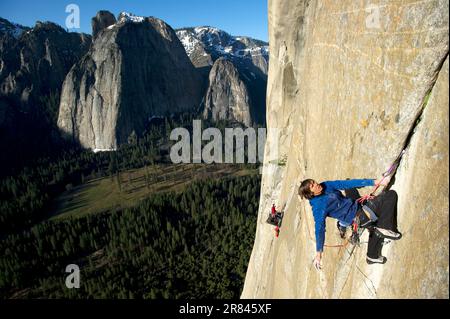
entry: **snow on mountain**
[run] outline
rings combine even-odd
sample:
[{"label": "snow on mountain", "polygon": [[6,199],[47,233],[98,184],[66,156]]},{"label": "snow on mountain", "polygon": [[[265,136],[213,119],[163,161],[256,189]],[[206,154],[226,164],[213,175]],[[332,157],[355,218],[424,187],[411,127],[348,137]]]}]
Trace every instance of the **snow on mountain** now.
[{"label": "snow on mountain", "polygon": [[131,13],[125,12],[121,12],[119,15],[118,20],[119,24],[121,22],[128,22],[139,23],[144,21],[145,17],[135,15]]},{"label": "snow on mountain", "polygon": [[197,37],[190,36],[188,31],[186,30],[181,30],[176,32],[177,35],[184,47],[188,55],[191,55],[197,46],[201,46],[201,41],[196,38]]},{"label": "snow on mountain", "polygon": [[190,28],[184,28],[176,30],[177,35],[189,56],[194,53],[196,48],[200,48],[211,54],[216,54],[220,56],[231,56],[241,58],[249,58],[257,56],[263,56],[267,61],[269,56],[269,47],[267,43],[247,37],[239,36],[232,36],[224,31],[217,28],[206,26]]},{"label": "snow on mountain", "polygon": [[145,17],[135,15],[131,13],[123,11],[118,15],[118,18],[116,23],[111,25],[107,27],[107,29],[111,29],[115,28],[118,24],[123,23],[140,23],[144,21],[145,19]]}]

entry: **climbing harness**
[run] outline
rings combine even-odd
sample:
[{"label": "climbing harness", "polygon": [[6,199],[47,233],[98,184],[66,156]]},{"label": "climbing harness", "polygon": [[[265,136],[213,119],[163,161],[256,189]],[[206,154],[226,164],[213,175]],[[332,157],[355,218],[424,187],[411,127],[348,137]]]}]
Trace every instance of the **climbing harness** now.
[{"label": "climbing harness", "polygon": [[353,221],[352,225],[352,233],[350,237],[349,242],[353,245],[355,245],[360,246],[361,242],[360,239],[363,233],[366,228],[366,225],[369,225],[374,221],[368,216],[369,220],[369,221],[362,225],[361,224],[360,214],[364,214],[368,215],[368,212],[367,214],[363,208],[357,213],[357,214]]},{"label": "climbing harness", "polygon": [[352,245],[358,245],[359,247],[360,241],[360,236],[363,234],[361,233],[365,230],[363,228],[359,227],[360,223],[359,216],[356,216],[352,225],[352,233],[349,240]]}]

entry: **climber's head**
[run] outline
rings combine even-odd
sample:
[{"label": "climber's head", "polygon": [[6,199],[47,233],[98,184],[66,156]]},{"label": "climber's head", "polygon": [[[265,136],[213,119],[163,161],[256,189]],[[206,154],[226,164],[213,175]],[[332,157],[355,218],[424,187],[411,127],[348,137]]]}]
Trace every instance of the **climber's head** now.
[{"label": "climber's head", "polygon": [[310,199],[321,194],[323,189],[322,185],[311,179],[305,179],[301,184],[298,190],[298,195],[303,199],[305,198],[309,200]]}]

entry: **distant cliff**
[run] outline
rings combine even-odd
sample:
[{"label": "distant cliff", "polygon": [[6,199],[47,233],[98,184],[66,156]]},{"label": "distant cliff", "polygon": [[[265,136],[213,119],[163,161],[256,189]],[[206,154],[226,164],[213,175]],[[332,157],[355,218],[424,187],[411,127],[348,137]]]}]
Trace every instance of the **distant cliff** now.
[{"label": "distant cliff", "polygon": [[93,19],[95,39],[88,53],[74,66],[65,79],[62,92],[58,122],[60,129],[86,147],[94,150],[115,149],[119,144],[127,142],[128,137],[134,132],[140,135],[152,116],[163,116],[185,111],[194,111],[201,102],[201,82],[199,76],[172,28],[161,20],[151,17],[144,18],[125,13],[120,14],[116,22],[104,10]]},{"label": "distant cliff", "polygon": [[0,152],[0,165],[3,169],[4,174],[10,174],[14,168],[29,164],[34,158],[54,153],[61,145],[57,125],[58,110],[62,84],[65,77],[71,68],[88,50],[91,44],[91,36],[79,33],[67,32],[58,25],[50,22],[37,22],[35,26],[31,28],[19,25],[0,18],[0,149],[9,151]]},{"label": "distant cliff", "polygon": [[[267,93],[267,122],[270,133],[266,142],[259,213],[255,241],[241,298],[449,298],[449,166],[448,44],[449,22],[448,1],[372,1],[370,7],[356,1],[281,1],[269,0],[269,23],[270,63]],[[363,237],[361,247],[326,247],[324,253],[324,269],[318,273],[311,265],[315,252],[314,223],[309,202],[298,199],[297,190],[302,179],[313,178],[319,181],[352,178],[377,178],[406,145],[406,152],[402,159],[392,187],[399,194],[398,213],[398,228],[404,234],[401,240],[384,246],[382,254],[388,258],[385,265],[368,265],[365,260],[367,231]],[[272,225],[265,223],[272,202],[281,207],[286,204],[285,216],[279,238],[275,238]],[[337,232],[335,220],[327,219],[326,245],[343,244]]]},{"label": "distant cliff", "polygon": [[[268,43],[248,37],[242,36],[233,36],[222,30],[212,27],[205,26],[201,27],[176,29],[176,33],[185,48],[188,55],[193,63],[197,68],[206,67],[211,67],[215,60],[221,57],[225,57],[233,61],[237,65],[241,67],[244,72],[246,68],[249,69],[258,68],[262,74],[267,75],[269,54],[268,49]],[[246,70],[248,72],[253,70]]]},{"label": "distant cliff", "polygon": [[203,115],[206,118],[215,120],[224,119],[243,123],[247,126],[251,126],[252,122],[252,118],[250,113],[251,103],[247,87],[241,78],[238,71],[235,67],[232,62],[224,58],[219,58],[214,64],[209,75],[209,83],[205,98],[205,105]]},{"label": "distant cliff", "polygon": [[[248,126],[254,124],[264,124],[265,120],[267,77],[269,57],[268,44],[262,41],[243,36],[233,36],[220,29],[205,26],[201,27],[178,29],[176,32],[192,62],[202,76],[204,89],[206,93],[203,100],[203,114],[205,118],[211,118],[215,120],[225,119],[230,120],[236,120]],[[223,91],[224,88],[231,87],[237,88],[236,85],[229,86],[231,82],[238,83],[239,90]],[[240,99],[237,101],[238,94]],[[220,79],[224,80],[222,84]]]},{"label": "distant cliff", "polygon": [[56,92],[60,93],[62,82],[72,66],[87,52],[91,43],[91,36],[78,33],[69,33],[59,26],[50,22],[37,22],[33,29],[13,24],[4,19],[0,18],[0,96],[8,99],[24,112],[30,112],[40,104],[43,97]]}]

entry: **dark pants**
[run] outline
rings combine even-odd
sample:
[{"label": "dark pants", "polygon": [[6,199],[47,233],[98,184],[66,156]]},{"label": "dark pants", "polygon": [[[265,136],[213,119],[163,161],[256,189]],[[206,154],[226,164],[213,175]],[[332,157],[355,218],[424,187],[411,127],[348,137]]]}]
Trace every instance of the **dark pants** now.
[{"label": "dark pants", "polygon": [[[397,206],[398,196],[396,192],[392,190],[386,192],[379,195],[365,204],[373,211],[378,218],[376,222],[366,226],[369,231],[369,238],[367,256],[371,258],[376,258],[380,257],[384,239],[377,236],[374,231],[373,227],[383,228],[397,232]],[[365,213],[360,210],[359,212],[360,224],[362,225],[366,224],[369,220]]]}]

